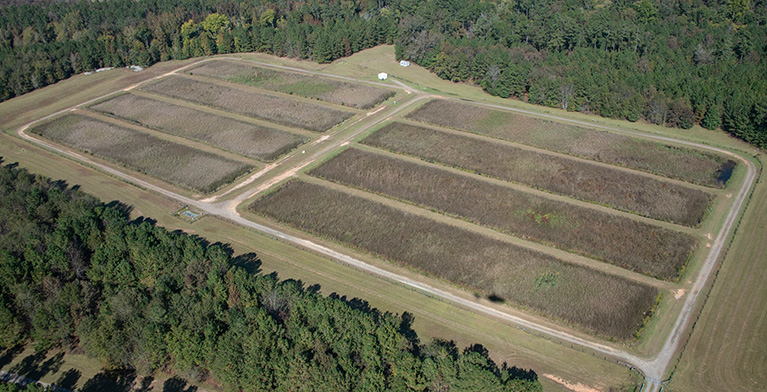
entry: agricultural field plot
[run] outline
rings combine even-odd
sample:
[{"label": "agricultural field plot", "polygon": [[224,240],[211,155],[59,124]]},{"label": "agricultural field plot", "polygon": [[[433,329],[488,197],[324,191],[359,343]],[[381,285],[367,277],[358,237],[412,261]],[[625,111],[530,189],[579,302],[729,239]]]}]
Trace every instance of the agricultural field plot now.
[{"label": "agricultural field plot", "polygon": [[312,98],[332,103],[362,109],[369,109],[395,95],[393,91],[383,88],[297,73],[272,69],[245,63],[222,60],[205,62],[185,72],[191,75],[197,75],[215,78],[229,82],[247,85],[259,88]]},{"label": "agricultural field plot", "polygon": [[650,311],[656,302],[658,294],[657,288],[564,262],[551,256],[416,215],[376,202],[318,185],[294,180],[253,202],[249,207],[253,212],[316,235],[354,247],[476,291],[492,298],[500,298],[617,340],[630,340],[643,324],[646,312]]},{"label": "agricultural field plot", "polygon": [[305,142],[306,138],[276,129],[252,124],[162,101],[130,94],[124,94],[93,105],[89,109],[152,129],[201,142],[248,157],[269,161]]},{"label": "agricultural field plot", "polygon": [[313,176],[405,201],[455,216],[523,238],[542,243],[604,261],[631,270],[667,280],[675,280],[696,247],[697,241],[694,236],[645,223],[629,218],[546,198],[456,173],[358,149],[350,148],[307,173]]},{"label": "agricultural field plot", "polygon": [[587,128],[469,104],[445,100],[432,100],[407,116],[410,119],[528,145],[648,172],[710,187],[724,187],[736,163],[720,155],[688,148],[672,146],[610,132]]},{"label": "agricultural field plot", "polygon": [[555,155],[523,149],[502,143],[393,121],[363,140],[363,144],[403,154],[411,155],[427,161],[455,167],[502,180],[516,182],[543,190],[609,206],[648,217],[694,227],[700,224],[714,196],[707,192],[615,168]]},{"label": "agricultural field plot", "polygon": [[171,142],[130,129],[76,114],[70,114],[33,128],[32,132],[54,141],[123,165],[131,169],[157,178],[172,184],[203,193],[210,192],[255,168],[250,165],[176,143]]},{"label": "agricultural field plot", "polygon": [[353,116],[352,112],[334,109],[321,105],[233,88],[174,75],[142,87],[141,90],[156,94],[179,99],[283,125],[300,128],[315,132],[324,132]]}]

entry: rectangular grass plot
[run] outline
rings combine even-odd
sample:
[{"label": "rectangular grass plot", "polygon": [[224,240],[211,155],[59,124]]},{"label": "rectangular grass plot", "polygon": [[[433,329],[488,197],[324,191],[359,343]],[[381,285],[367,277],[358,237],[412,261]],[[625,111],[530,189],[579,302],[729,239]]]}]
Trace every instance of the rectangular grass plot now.
[{"label": "rectangular grass plot", "polygon": [[270,68],[260,67],[246,63],[221,60],[204,62],[186,72],[193,75],[200,75],[259,88],[307,97],[342,105],[363,109],[370,108],[394,95],[393,91],[383,88],[357,83],[346,82],[334,79],[293,72],[282,71]]},{"label": "rectangular grass plot", "polygon": [[252,203],[249,208],[255,212],[308,232],[381,256],[389,260],[417,269],[435,277],[532,309],[549,317],[566,321],[617,339],[630,339],[643,323],[644,313],[652,308],[658,292],[656,288],[561,261],[553,257],[399,210],[382,204],[318,185],[294,181]]},{"label": "rectangular grass plot", "polygon": [[619,169],[556,155],[523,149],[503,143],[398,122],[394,122],[380,129],[363,140],[364,144],[418,157],[427,161],[455,167],[507,181],[516,182],[550,192],[569,196],[656,219],[669,221],[689,226],[697,226],[703,218],[713,197],[711,193]]},{"label": "rectangular grass plot", "polygon": [[34,128],[32,132],[57,142],[118,163],[135,170],[179,186],[201,192],[210,192],[251,170],[253,166],[180,144],[171,142],[124,127],[80,115],[70,114]]},{"label": "rectangular grass plot", "polygon": [[459,217],[523,238],[546,244],[608,262],[627,269],[668,280],[675,279],[685,265],[697,242],[694,236],[641,222],[629,218],[539,196],[445,170],[356,149],[348,149],[311,171],[310,175],[406,201]]},{"label": "rectangular grass plot", "polygon": [[719,155],[690,148],[678,147],[610,132],[557,122],[480,106],[445,100],[432,100],[406,117],[411,119],[505,140],[511,141],[639,170],[702,185],[714,187],[723,187],[729,178],[726,174],[736,162]]},{"label": "rectangular grass plot", "polygon": [[271,160],[303,143],[305,139],[300,136],[272,128],[252,124],[162,101],[129,94],[124,94],[92,106],[89,109],[130,121],[146,127],[178,136],[207,143],[219,148],[246,156],[264,160]]},{"label": "rectangular grass plot", "polygon": [[255,118],[283,125],[300,128],[316,132],[323,132],[352,117],[354,113],[307,102],[248,91],[196,80],[187,77],[175,76],[170,76],[143,87],[142,90],[156,94],[172,97]]}]

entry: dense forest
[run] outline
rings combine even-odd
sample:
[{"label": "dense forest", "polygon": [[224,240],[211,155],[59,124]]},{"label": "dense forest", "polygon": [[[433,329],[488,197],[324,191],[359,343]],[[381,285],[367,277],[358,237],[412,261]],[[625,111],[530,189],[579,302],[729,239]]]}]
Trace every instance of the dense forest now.
[{"label": "dense forest", "polygon": [[32,341],[37,350],[80,348],[115,369],[133,369],[142,374],[151,374],[160,368],[197,381],[211,378],[228,390],[283,391],[541,391],[535,372],[495,364],[478,344],[461,350],[452,342],[437,340],[423,345],[411,327],[412,316],[379,312],[360,299],[320,295],[316,287],[246,270],[258,263],[253,254],[233,258],[231,249],[221,244],[209,244],[202,238],[169,231],[144,218],[129,220],[129,208],[118,203],[105,204],[65,183],[35,176],[13,165],[0,166],[0,349]]},{"label": "dense forest", "polygon": [[720,127],[757,146],[767,147],[767,0],[486,0],[323,0],[301,1],[257,0],[112,0],[97,2],[37,2],[3,7],[0,13],[0,101],[84,71],[105,66],[148,65],[159,61],[222,53],[255,51],[327,62],[379,44],[396,43],[397,57],[414,61],[448,80],[474,82],[493,95],[518,98],[537,104],[630,120],[687,128],[697,123],[711,130]]}]

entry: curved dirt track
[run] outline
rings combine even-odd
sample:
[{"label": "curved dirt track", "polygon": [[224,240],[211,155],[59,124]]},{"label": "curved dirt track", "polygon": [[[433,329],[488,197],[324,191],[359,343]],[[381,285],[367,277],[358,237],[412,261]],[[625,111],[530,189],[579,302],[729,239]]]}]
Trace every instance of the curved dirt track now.
[{"label": "curved dirt track", "polygon": [[[219,57],[197,61],[134,85],[54,113],[24,125],[18,129],[18,135],[24,139],[97,168],[107,173],[211,214],[311,250],[383,278],[415,288],[422,292],[445,299],[457,305],[567,342],[585,347],[638,369],[647,378],[642,391],[656,391],[662,387],[661,381],[678,348],[682,337],[689,323],[695,303],[715,269],[716,264],[725,248],[726,240],[732,232],[740,212],[756,178],[756,168],[748,159],[728,151],[718,148],[672,138],[618,129],[536,112],[483,103],[474,104],[541,117],[638,136],[687,145],[728,155],[742,162],[747,169],[746,177],[720,230],[675,322],[674,326],[663,347],[653,358],[642,358],[625,351],[526,320],[458,296],[404,276],[387,271],[321,245],[248,220],[240,216],[236,209],[238,204],[273,185],[278,181],[271,180],[239,195],[230,201],[216,202],[220,196],[196,200],[147,182],[109,166],[98,163],[83,155],[68,149],[59,147],[28,134],[24,131],[36,123],[124,91],[129,91],[145,83],[168,76],[202,62],[223,59]],[[301,153],[296,151],[269,166],[267,171],[284,170],[274,178],[283,179],[289,177],[322,156],[416,102],[430,97],[396,80],[402,90],[419,95],[392,111],[373,112],[357,121],[368,121],[357,130],[345,136],[336,138],[338,131],[326,138],[315,141],[314,145],[324,144],[319,150],[290,167],[281,167],[287,158]],[[264,66],[334,78],[360,83],[381,85],[392,89],[391,85],[287,67],[236,58],[229,58]],[[245,183],[236,185],[233,189],[238,189],[254,182],[266,172],[260,172],[250,176]]]}]

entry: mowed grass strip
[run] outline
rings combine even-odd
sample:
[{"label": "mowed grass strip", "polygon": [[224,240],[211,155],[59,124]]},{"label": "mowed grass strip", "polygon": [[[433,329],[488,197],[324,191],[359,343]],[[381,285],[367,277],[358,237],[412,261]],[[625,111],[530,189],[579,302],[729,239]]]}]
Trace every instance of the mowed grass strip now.
[{"label": "mowed grass strip", "polygon": [[184,100],[243,115],[275,123],[304,129],[316,132],[323,132],[353,116],[353,113],[334,109],[316,104],[238,89],[200,81],[180,76],[169,76],[151,84],[141,87],[143,91]]},{"label": "mowed grass strip", "polygon": [[259,88],[312,98],[336,104],[363,109],[370,108],[394,95],[393,91],[383,88],[297,73],[277,70],[240,62],[219,60],[206,62],[186,71],[189,75],[200,75]]},{"label": "mowed grass strip", "polygon": [[294,180],[252,203],[248,208],[257,213],[319,236],[348,245],[424,272],[430,275],[537,311],[547,316],[580,326],[602,335],[621,340],[631,339],[643,323],[645,313],[653,307],[658,292],[656,288],[561,261],[553,257],[393,208],[386,205],[322,186]]},{"label": "mowed grass strip", "polygon": [[363,140],[364,144],[404,154],[415,156],[428,161],[455,167],[507,181],[517,182],[543,190],[609,206],[618,209],[657,219],[694,227],[701,222],[714,196],[707,192],[618,169],[565,157],[518,148],[511,145],[393,121]]},{"label": "mowed grass strip", "polygon": [[668,280],[677,278],[698,242],[693,236],[631,219],[563,202],[552,200],[442,169],[434,168],[353,148],[348,149],[309,172],[310,175],[402,200],[462,218],[519,237],[553,246],[604,261],[633,271]]},{"label": "mowed grass strip", "polygon": [[722,156],[688,148],[672,146],[622,135],[615,133],[582,127],[474,105],[445,100],[432,100],[406,117],[411,119],[542,148],[648,172],[710,187],[723,187],[726,180],[721,173],[731,170],[735,162]]},{"label": "mowed grass strip", "polygon": [[172,184],[200,192],[210,192],[225,184],[230,182],[253,168],[253,166],[162,139],[130,129],[76,114],[70,114],[32,129],[33,133],[63,144],[121,164],[131,169],[157,178]]},{"label": "mowed grass strip", "polygon": [[272,128],[252,124],[166,102],[130,94],[124,94],[89,107],[92,110],[132,122],[145,127],[174,135],[207,143],[216,147],[246,156],[263,160],[272,160],[306,141],[300,136]]}]

